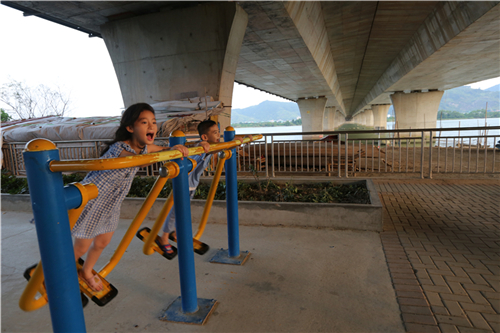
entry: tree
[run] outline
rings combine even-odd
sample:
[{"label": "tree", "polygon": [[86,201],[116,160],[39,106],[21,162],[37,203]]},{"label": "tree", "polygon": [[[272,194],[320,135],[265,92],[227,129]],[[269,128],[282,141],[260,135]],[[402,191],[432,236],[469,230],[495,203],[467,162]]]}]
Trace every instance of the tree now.
[{"label": "tree", "polygon": [[8,113],[5,112],[5,110],[0,108],[1,114],[1,122],[6,122],[11,120],[11,118]]},{"label": "tree", "polygon": [[63,93],[59,87],[53,89],[43,84],[33,87],[28,86],[22,82],[11,80],[10,82],[3,84],[0,90],[0,101],[4,103],[9,107],[6,111],[12,118],[27,119],[52,115],[62,116],[70,111],[70,98]]}]

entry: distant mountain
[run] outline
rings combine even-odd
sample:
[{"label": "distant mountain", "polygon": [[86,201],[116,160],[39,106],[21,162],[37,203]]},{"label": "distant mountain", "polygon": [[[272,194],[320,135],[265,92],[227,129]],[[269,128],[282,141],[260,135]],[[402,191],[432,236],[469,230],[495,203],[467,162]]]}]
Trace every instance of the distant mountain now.
[{"label": "distant mountain", "polygon": [[500,110],[500,85],[492,87],[485,90],[477,89],[472,89],[471,87],[465,86],[452,89],[445,91],[440,103],[439,110],[457,111],[463,113],[464,113],[476,110],[485,109],[487,102],[488,104],[488,110],[495,111]]},{"label": "distant mountain", "polygon": [[500,84],[493,86],[484,90],[485,91],[492,91],[499,92],[500,90]]},{"label": "distant mountain", "polygon": [[[466,86],[456,88],[445,91],[440,103],[439,110],[455,111],[466,113],[471,111],[484,109],[488,101],[488,111],[496,111],[500,110],[500,84],[484,90],[476,89]],[[231,115],[232,123],[257,122],[263,122],[283,120],[283,121],[295,119],[301,115],[298,106],[295,102],[285,102],[265,101],[257,105],[242,109],[233,109]],[[394,115],[393,106],[391,106],[388,113]]]},{"label": "distant mountain", "polygon": [[232,109],[231,118],[231,123],[256,122],[262,122],[283,120],[283,121],[295,119],[300,116],[300,112],[297,103],[293,102],[285,102],[265,101],[257,105],[242,109]]}]

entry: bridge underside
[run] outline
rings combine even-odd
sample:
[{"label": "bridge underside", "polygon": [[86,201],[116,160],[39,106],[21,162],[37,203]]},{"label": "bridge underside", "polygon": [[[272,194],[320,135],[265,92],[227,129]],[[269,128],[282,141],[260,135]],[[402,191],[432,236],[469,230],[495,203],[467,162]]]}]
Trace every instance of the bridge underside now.
[{"label": "bridge underside", "polygon": [[[249,21],[239,60],[236,81],[295,100],[320,96],[328,97],[327,107],[337,107],[347,116],[352,116],[373,104],[391,104],[390,94],[399,91],[444,90],[500,76],[500,8],[497,2],[416,2],[327,1],[323,2],[241,2],[242,7],[249,13]],[[337,92],[329,81],[332,69],[340,88]]]},{"label": "bridge underside", "polygon": [[[237,82],[295,101],[313,98],[327,99],[325,107],[335,110],[350,119],[375,105],[391,104],[391,95],[397,93],[421,93],[444,90],[500,76],[500,1],[441,2],[437,1],[333,1],[317,2],[239,1],[239,5],[249,17],[240,46],[232,46],[233,54],[222,54],[217,65],[218,77],[206,82],[216,82],[217,89],[226,89],[211,94],[231,102],[227,87],[221,88],[228,62],[236,61],[230,78]],[[164,12],[179,11],[199,13],[192,17],[193,22],[204,18],[199,6],[220,6],[220,3],[196,1],[119,2],[109,1],[61,2],[32,1],[28,2],[5,1],[1,3],[24,11],[26,15],[35,15],[85,32],[92,36],[102,37],[102,28],[142,18],[141,27],[146,31],[156,27],[147,25],[146,17]],[[141,61],[152,56],[152,52],[135,55]],[[173,26],[164,35],[180,34]],[[223,37],[225,41],[237,40],[232,35]],[[217,24],[210,31],[218,31]]]}]

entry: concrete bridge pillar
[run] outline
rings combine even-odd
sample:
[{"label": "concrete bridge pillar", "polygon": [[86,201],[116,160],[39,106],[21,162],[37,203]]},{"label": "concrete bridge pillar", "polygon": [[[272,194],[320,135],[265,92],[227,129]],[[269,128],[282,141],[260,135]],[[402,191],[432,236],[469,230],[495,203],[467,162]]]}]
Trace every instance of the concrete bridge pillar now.
[{"label": "concrete bridge pillar", "polygon": [[390,107],[390,104],[386,104],[382,105],[371,105],[372,109],[374,121],[373,125],[375,129],[386,129],[387,127],[387,119],[388,111]]},{"label": "concrete bridge pillar", "polygon": [[356,124],[360,124],[360,125],[362,124],[362,120],[361,113],[359,113],[354,116],[353,116],[351,121]]},{"label": "concrete bridge pillar", "polygon": [[335,119],[336,109],[334,108],[325,108],[324,116],[323,129],[325,131],[333,131],[335,128]]},{"label": "concrete bridge pillar", "polygon": [[363,113],[365,116],[365,126],[373,127],[374,119],[373,111],[370,109],[365,109]]},{"label": "concrete bridge pillar", "polygon": [[357,114],[353,117],[353,122],[359,125],[366,125],[366,116],[365,112],[361,112]]},{"label": "concrete bridge pillar", "polygon": [[335,128],[339,128],[341,126],[346,122],[345,117],[339,110],[336,110],[335,113],[334,120]]},{"label": "concrete bridge pillar", "polygon": [[218,2],[199,6],[155,13],[113,21],[102,26],[101,31],[116,72],[124,102],[126,106],[139,102],[155,103],[160,101],[177,100],[208,95],[213,97],[215,101],[222,101],[226,107],[224,114],[218,117],[222,129],[230,125],[231,104],[235,73],[239,55],[248,20],[248,16],[240,6],[233,2]]},{"label": "concrete bridge pillar", "polygon": [[394,106],[396,121],[396,128],[400,129],[415,128],[436,128],[437,115],[440,102],[444,92],[442,91],[432,91],[430,92],[418,92],[408,93],[398,92],[391,95],[391,99]]},{"label": "concrete bridge pillar", "polygon": [[[323,97],[318,98],[300,99],[297,102],[300,111],[302,122],[302,131],[305,132],[319,131],[323,131],[323,126],[325,107],[327,99]],[[321,135],[316,135],[312,136],[303,136],[303,139],[315,139],[323,136]]]}]

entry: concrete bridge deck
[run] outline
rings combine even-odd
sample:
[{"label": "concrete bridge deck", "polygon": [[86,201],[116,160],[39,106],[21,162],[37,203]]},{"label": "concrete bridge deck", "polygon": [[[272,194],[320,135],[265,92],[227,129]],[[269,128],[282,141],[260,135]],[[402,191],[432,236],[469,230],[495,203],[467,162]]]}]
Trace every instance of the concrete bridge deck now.
[{"label": "concrete bridge deck", "polygon": [[230,124],[233,86],[236,82],[298,102],[305,131],[333,130],[348,121],[385,128],[389,106],[393,104],[399,128],[435,128],[439,104],[445,90],[500,76],[499,55],[500,1],[194,1],[140,1],[130,2],[108,1],[2,1],[3,5],[20,10],[27,16],[36,16],[87,33],[93,37],[102,37],[109,52],[126,106],[140,101],[152,103],[205,96],[211,96],[225,105],[225,112],[217,117],[223,129]]},{"label": "concrete bridge deck", "polygon": [[[439,179],[435,180],[375,179],[384,208],[384,231],[380,233],[280,227],[240,226],[241,249],[252,252],[251,259],[243,266],[214,265],[207,261],[217,247],[227,247],[225,225],[210,224],[203,239],[213,246],[208,255],[195,257],[197,278],[198,297],[216,299],[221,302],[204,327],[161,322],[157,319],[163,309],[180,294],[177,261],[168,261],[158,256],[143,256],[141,242],[134,240],[121,262],[108,278],[119,290],[118,297],[102,309],[91,303],[84,309],[88,332],[155,332],[159,331],[282,332],[404,332],[500,332],[500,214],[498,205],[500,182],[497,178],[477,180]],[[21,312],[17,304],[25,283],[21,272],[39,259],[34,226],[28,223],[31,213],[7,211],[8,207],[2,207],[2,332],[45,332],[51,330],[48,307],[32,313]],[[109,248],[104,251],[103,258],[109,258],[130,220],[123,220]]]}]

